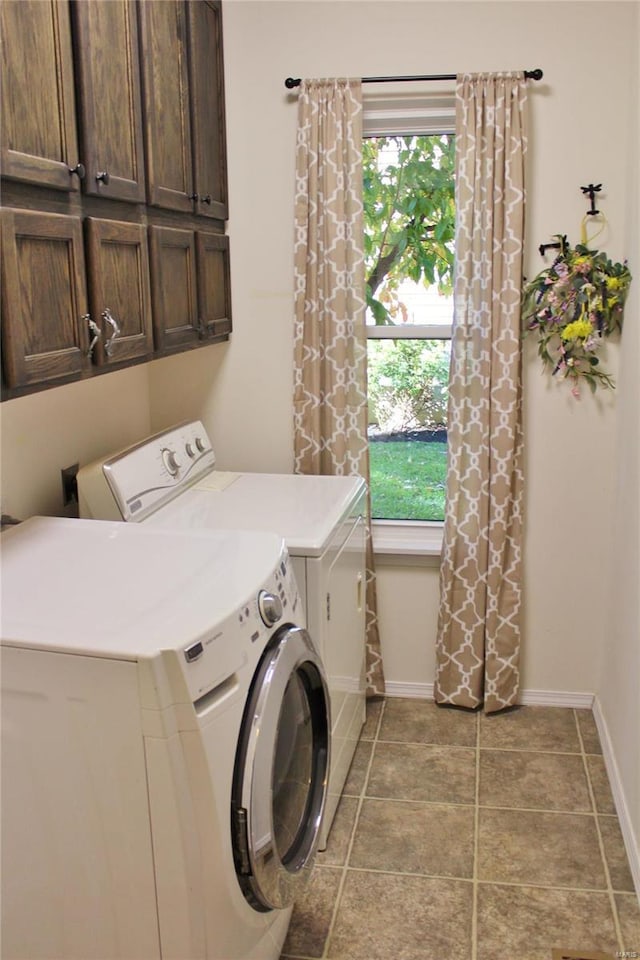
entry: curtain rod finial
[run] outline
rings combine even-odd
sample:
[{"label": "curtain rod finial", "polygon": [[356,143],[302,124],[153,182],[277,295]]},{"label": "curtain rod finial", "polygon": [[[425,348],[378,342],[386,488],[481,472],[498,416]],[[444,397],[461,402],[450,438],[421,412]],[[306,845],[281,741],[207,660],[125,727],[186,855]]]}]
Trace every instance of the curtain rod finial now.
[{"label": "curtain rod finial", "polygon": [[289,77],[284,81],[286,89],[292,89],[300,85],[301,81],[301,78],[296,79]]}]

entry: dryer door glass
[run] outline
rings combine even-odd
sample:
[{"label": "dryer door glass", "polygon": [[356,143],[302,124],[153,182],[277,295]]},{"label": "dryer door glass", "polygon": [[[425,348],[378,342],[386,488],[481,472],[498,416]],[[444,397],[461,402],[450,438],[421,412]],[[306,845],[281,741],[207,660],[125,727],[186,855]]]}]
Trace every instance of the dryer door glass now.
[{"label": "dryer door glass", "polygon": [[272,798],[276,848],[280,851],[283,863],[293,861],[297,839],[304,836],[305,821],[310,813],[309,807],[312,796],[309,789],[312,782],[314,755],[313,726],[308,696],[302,676],[297,671],[290,679],[286,687],[280,713],[272,778]]},{"label": "dryer door glass", "polygon": [[313,863],[326,797],[329,761],[329,698],[323,667],[307,631],[290,625],[277,632],[268,645],[254,677],[245,709],[235,762],[232,803],[232,832],[236,873],[247,900],[259,911],[290,906]]}]

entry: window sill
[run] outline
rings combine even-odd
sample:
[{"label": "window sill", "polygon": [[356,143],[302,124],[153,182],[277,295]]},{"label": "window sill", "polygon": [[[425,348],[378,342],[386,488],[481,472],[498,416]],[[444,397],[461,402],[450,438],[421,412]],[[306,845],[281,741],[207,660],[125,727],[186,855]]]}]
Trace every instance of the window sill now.
[{"label": "window sill", "polygon": [[433,566],[439,566],[442,547],[443,529],[443,522],[430,522],[387,520],[372,520],[373,546],[375,557],[385,563],[406,564],[418,563]]}]

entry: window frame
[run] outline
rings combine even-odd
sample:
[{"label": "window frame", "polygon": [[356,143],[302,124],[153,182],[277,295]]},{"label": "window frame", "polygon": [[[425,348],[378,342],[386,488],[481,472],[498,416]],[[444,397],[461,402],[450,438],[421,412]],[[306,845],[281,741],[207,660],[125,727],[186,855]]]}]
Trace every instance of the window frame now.
[{"label": "window frame", "polygon": [[[434,135],[455,134],[455,96],[453,90],[440,88],[404,90],[382,85],[371,92],[363,91],[363,139],[401,135]],[[444,521],[371,519],[374,554],[389,563],[415,563],[438,564],[442,548]],[[366,339],[452,339],[452,325],[434,324],[400,324],[378,326],[366,325]]]}]

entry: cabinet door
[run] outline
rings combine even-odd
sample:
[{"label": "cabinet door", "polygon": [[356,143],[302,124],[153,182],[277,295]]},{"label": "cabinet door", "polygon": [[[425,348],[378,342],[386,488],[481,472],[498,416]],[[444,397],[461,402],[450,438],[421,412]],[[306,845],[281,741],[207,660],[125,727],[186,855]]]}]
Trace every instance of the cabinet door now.
[{"label": "cabinet door", "polygon": [[95,362],[102,365],[149,357],[153,350],[148,251],[145,227],[139,224],[87,218],[88,259],[91,314],[93,320],[102,329],[102,336],[95,348]]},{"label": "cabinet door", "polygon": [[83,154],[86,170],[85,193],[133,202],[145,202],[145,187],[137,20],[134,0],[78,0],[73,5],[76,31],[79,78],[79,97],[82,125]]},{"label": "cabinet door", "polygon": [[193,212],[193,181],[186,38],[186,11],[183,0],[162,0],[162,2],[143,2],[139,5],[143,60],[144,119],[149,204],[184,212]]},{"label": "cabinet door", "polygon": [[157,350],[168,350],[195,344],[206,335],[199,328],[197,293],[195,240],[193,231],[159,226],[150,226],[150,239],[154,336]]},{"label": "cabinet door", "polygon": [[198,305],[200,324],[209,338],[219,337],[230,333],[232,327],[231,320],[230,276],[229,261],[229,237],[202,231],[197,231],[196,238],[198,290]]},{"label": "cabinet door", "polygon": [[2,242],[2,310],[3,360],[5,379],[8,387],[19,387],[78,377],[89,368],[86,288],[81,220],[76,217],[4,208],[1,212]]},{"label": "cabinet door", "polygon": [[189,22],[189,67],[194,168],[194,186],[197,213],[223,220],[228,217],[227,198],[226,143],[224,100],[224,80],[221,3],[214,0],[188,0],[187,6]]},{"label": "cabinet door", "polygon": [[0,5],[0,29],[2,40],[2,88],[1,159],[3,176],[65,191],[78,191],[78,177],[69,174],[78,162],[76,121],[74,99],[72,52],[68,4],[59,0],[4,0]]}]

